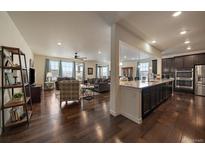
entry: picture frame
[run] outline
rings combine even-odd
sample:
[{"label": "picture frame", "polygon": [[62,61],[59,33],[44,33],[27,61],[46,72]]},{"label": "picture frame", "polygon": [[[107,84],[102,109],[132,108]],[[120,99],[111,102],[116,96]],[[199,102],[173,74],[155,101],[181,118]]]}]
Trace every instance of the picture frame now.
[{"label": "picture frame", "polygon": [[88,75],[93,75],[93,68],[88,68]]}]

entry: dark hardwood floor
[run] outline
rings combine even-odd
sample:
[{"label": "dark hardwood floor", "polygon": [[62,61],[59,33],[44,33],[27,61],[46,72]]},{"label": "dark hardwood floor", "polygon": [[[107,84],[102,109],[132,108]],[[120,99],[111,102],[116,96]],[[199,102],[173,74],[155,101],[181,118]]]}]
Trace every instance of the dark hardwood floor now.
[{"label": "dark hardwood floor", "polygon": [[90,101],[84,101],[84,105],[82,109],[80,104],[76,103],[65,105],[65,104],[60,108],[58,100],[54,92],[45,92],[44,96],[42,96],[42,102],[33,104],[33,113],[30,125],[28,128],[24,126],[12,128],[8,130],[0,136],[0,142],[205,142],[205,97],[195,96],[191,94],[176,93],[143,120],[143,124],[139,125],[122,116],[113,117],[109,113],[108,105],[109,103],[109,93],[106,93],[95,96],[95,99]]}]

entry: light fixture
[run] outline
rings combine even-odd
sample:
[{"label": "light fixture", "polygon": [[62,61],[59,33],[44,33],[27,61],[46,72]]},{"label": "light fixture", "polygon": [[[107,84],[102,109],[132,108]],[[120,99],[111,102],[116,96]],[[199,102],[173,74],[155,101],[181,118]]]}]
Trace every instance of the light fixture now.
[{"label": "light fixture", "polygon": [[188,45],[187,50],[191,50],[191,47],[189,46]]},{"label": "light fixture", "polygon": [[183,12],[180,11],[176,11],[178,12],[175,12],[171,15],[174,17],[180,16],[179,15]]},{"label": "light fixture", "polygon": [[184,44],[189,44],[191,42],[187,40],[187,41],[184,42]]},{"label": "light fixture", "polygon": [[63,44],[60,42],[58,42],[57,45],[60,46]]},{"label": "light fixture", "polygon": [[183,35],[187,33],[187,31],[185,30],[183,31],[181,31],[180,34]]},{"label": "light fixture", "polygon": [[47,75],[46,75],[48,82],[51,82],[52,80],[52,76],[53,78],[52,72],[47,72]]},{"label": "light fixture", "polygon": [[122,62],[120,62],[120,66],[124,65],[122,63]]},{"label": "light fixture", "polygon": [[101,54],[101,51],[98,51],[98,54]]},{"label": "light fixture", "polygon": [[152,43],[155,44],[156,42],[156,40],[153,40]]},{"label": "light fixture", "polygon": [[128,57],[124,56],[125,59]]}]

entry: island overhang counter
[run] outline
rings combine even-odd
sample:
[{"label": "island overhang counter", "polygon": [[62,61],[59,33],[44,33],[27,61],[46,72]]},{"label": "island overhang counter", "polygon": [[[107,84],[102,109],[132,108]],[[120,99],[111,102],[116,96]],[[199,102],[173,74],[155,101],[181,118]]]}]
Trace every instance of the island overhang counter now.
[{"label": "island overhang counter", "polygon": [[143,119],[144,118],[162,103],[170,97],[173,93],[173,79],[162,79],[164,80],[150,81],[152,82],[132,81],[120,81],[119,91],[120,95],[119,97],[120,107],[120,114],[135,122],[139,124],[141,124]]}]

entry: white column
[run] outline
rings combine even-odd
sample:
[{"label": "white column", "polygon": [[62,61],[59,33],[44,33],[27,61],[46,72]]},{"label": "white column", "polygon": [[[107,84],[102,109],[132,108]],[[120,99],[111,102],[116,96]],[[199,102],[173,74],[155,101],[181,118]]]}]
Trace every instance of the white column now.
[{"label": "white column", "polygon": [[119,114],[120,110],[120,103],[118,99],[119,97],[119,41],[117,33],[117,27],[114,23],[111,28],[111,85],[110,90],[111,88],[110,97],[110,112],[113,116],[117,116]]}]

